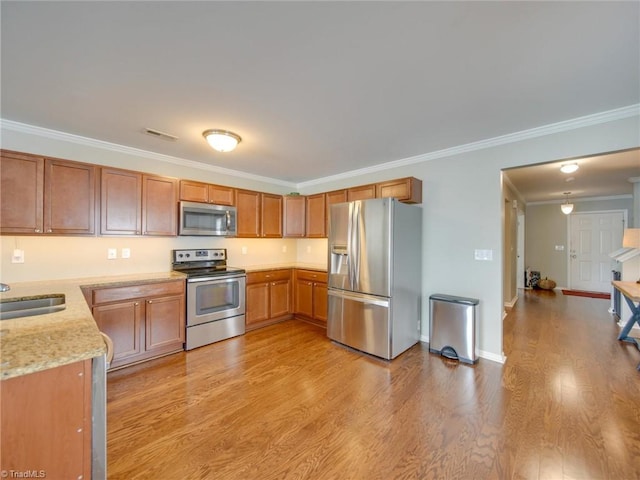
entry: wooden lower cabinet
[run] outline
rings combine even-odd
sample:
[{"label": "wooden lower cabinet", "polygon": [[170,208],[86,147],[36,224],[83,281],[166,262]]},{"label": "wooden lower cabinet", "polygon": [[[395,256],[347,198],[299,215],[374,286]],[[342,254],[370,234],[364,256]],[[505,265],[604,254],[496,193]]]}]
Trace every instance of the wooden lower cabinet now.
[{"label": "wooden lower cabinet", "polygon": [[114,346],[114,356],[110,366],[113,369],[183,350],[185,338],[185,286],[182,280],[121,287],[96,288],[88,296],[91,300],[92,312],[99,329],[112,339]]},{"label": "wooden lower cabinet", "polygon": [[91,478],[91,453],[92,419],[91,408],[92,366],[90,359],[4,380],[0,384],[1,422],[0,442],[2,446],[0,460],[1,477],[22,478],[26,472],[34,478],[68,479]]},{"label": "wooden lower cabinet", "polygon": [[291,282],[291,269],[282,269],[247,273],[246,300],[246,331],[266,326],[292,317],[291,310],[292,287]]},{"label": "wooden lower cabinet", "polygon": [[327,273],[313,270],[296,269],[295,274],[295,293],[294,312],[296,316],[315,324],[326,327],[327,317]]}]

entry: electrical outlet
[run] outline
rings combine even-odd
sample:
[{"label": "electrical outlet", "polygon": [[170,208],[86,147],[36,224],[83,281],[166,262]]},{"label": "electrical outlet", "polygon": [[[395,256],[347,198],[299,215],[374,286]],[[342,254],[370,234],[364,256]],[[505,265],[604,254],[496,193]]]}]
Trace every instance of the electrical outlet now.
[{"label": "electrical outlet", "polygon": [[16,264],[20,263],[24,263],[25,259],[24,258],[24,250],[18,249],[14,249],[11,260],[11,263],[16,263]]},{"label": "electrical outlet", "polygon": [[309,253],[311,253],[311,246],[307,246],[306,248],[306,252]]},{"label": "electrical outlet", "polygon": [[121,258],[126,259],[130,258],[131,256],[131,252],[130,248],[122,248],[121,251]]},{"label": "electrical outlet", "polygon": [[282,253],[286,253],[287,251],[287,247],[288,246],[284,245],[282,247]]},{"label": "electrical outlet", "polygon": [[107,259],[117,259],[117,249],[115,248],[109,248],[107,252]]},{"label": "electrical outlet", "polygon": [[242,245],[241,250],[242,255],[246,255],[248,252],[248,250],[246,246],[243,246]]}]

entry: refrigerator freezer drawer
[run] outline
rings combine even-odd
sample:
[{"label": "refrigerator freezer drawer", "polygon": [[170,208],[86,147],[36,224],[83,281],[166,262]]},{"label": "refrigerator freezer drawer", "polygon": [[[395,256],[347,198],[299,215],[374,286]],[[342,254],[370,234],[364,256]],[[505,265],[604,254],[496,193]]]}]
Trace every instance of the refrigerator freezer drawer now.
[{"label": "refrigerator freezer drawer", "polygon": [[345,345],[370,354],[387,359],[392,359],[390,332],[390,310],[389,299],[358,294],[329,290],[328,306],[329,310],[327,329],[327,334],[329,338]]}]

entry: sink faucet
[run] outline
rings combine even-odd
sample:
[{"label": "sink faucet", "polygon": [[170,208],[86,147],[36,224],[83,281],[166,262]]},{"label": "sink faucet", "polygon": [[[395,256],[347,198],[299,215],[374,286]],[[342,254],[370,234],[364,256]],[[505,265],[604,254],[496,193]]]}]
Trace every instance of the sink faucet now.
[{"label": "sink faucet", "polygon": [[6,292],[10,290],[10,286],[9,285],[4,283],[0,283],[0,292]]}]

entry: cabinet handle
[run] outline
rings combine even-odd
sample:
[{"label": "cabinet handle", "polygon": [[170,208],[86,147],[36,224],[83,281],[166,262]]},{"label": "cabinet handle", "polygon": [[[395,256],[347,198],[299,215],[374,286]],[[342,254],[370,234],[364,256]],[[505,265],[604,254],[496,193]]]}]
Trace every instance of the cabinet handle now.
[{"label": "cabinet handle", "polygon": [[48,229],[47,232],[48,233],[52,233],[52,229]]},{"label": "cabinet handle", "polygon": [[274,282],[271,284],[274,286],[277,284]]},{"label": "cabinet handle", "polygon": [[42,231],[39,229],[35,229],[35,233],[39,233]]},{"label": "cabinet handle", "polygon": [[150,304],[154,302],[152,300],[148,300],[149,305]]},{"label": "cabinet handle", "polygon": [[139,302],[135,302],[134,305],[134,306],[138,306],[139,304]]}]

